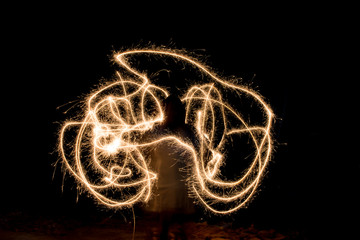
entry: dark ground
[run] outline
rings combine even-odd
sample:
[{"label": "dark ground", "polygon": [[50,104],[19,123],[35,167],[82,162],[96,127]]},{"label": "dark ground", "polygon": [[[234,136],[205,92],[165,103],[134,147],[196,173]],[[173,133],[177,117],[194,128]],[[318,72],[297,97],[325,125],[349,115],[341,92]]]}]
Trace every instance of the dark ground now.
[{"label": "dark ground", "polygon": [[[110,239],[132,239],[134,234],[134,239],[158,239],[159,228],[155,217],[151,216],[142,216],[136,217],[135,233],[132,219],[126,219],[122,216],[102,217],[96,215],[90,216],[60,216],[32,215],[18,211],[6,214],[1,216],[0,221],[1,226],[0,231],[1,239],[80,239]],[[276,229],[258,225],[239,224],[235,222],[208,222],[197,218],[196,220],[188,221],[183,224],[187,238],[197,240],[224,240],[247,239],[252,240],[265,239],[274,239],[278,240],[287,239],[303,239],[303,232],[293,229],[292,230],[280,228]],[[174,224],[170,227],[169,236],[173,239],[181,232],[179,224]]]},{"label": "dark ground", "polygon": [[[334,36],[347,39],[348,31],[340,23],[338,17],[314,6],[290,8],[279,11],[258,12],[257,8],[247,10],[229,6],[217,7],[211,12],[200,9],[181,9],[166,15],[161,11],[143,15],[145,11],[127,15],[117,9],[107,10],[101,15],[96,12],[71,8],[28,11],[24,5],[19,12],[17,6],[6,27],[4,37],[5,58],[2,110],[2,137],[6,143],[2,146],[1,171],[0,239],[130,239],[133,227],[131,214],[109,211],[95,205],[83,195],[78,197],[76,186],[68,179],[62,190],[63,176],[58,166],[53,178],[54,164],[59,158],[56,152],[57,132],[63,121],[72,117],[63,113],[65,108],[57,108],[91,91],[101,78],[111,79],[116,69],[110,62],[112,51],[149,43],[200,52],[208,57],[208,63],[225,76],[235,75],[243,78],[245,83],[251,83],[271,105],[277,118],[274,127],[275,151],[262,184],[256,196],[246,209],[226,218],[203,216],[187,224],[187,234],[192,239],[330,239],[341,226],[345,225],[344,233],[350,233],[358,224],[358,197],[354,196],[359,185],[359,169],[358,158],[347,155],[354,152],[351,141],[342,134],[352,131],[352,121],[356,119],[342,102],[349,94],[342,92],[342,86],[353,88],[337,61],[343,60],[341,53],[349,51],[349,44],[337,41]],[[135,239],[142,239],[155,222],[137,214]],[[186,18],[179,14],[186,12]],[[340,77],[335,74],[340,71]]]}]

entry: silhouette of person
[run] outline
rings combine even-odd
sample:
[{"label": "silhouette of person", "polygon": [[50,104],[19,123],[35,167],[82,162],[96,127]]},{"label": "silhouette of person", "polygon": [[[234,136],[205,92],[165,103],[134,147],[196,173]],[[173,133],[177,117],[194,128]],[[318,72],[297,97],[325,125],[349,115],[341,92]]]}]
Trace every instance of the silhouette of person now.
[{"label": "silhouette of person", "polygon": [[[187,216],[189,216],[194,213],[195,209],[192,201],[189,197],[187,182],[187,178],[189,178],[189,171],[192,158],[190,152],[174,140],[165,140],[156,145],[151,151],[150,156],[150,169],[157,174],[157,181],[154,190],[154,196],[149,202],[146,211],[155,212],[159,214],[161,228],[160,235],[160,239],[168,239],[169,227],[172,223],[180,223],[180,230],[179,237],[186,240],[186,235],[182,226]],[[157,137],[173,135],[182,141],[194,142],[195,134],[191,127],[185,123],[185,109],[180,99],[175,95],[171,95],[164,100],[164,113],[165,117],[162,123],[156,127],[153,131]]]}]

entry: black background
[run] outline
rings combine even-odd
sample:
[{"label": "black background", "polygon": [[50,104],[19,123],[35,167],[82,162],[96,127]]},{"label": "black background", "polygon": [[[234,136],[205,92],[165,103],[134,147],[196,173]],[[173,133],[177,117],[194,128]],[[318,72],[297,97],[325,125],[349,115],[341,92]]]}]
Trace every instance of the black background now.
[{"label": "black background", "polygon": [[[54,168],[52,164],[59,159],[56,149],[58,137],[57,132],[63,121],[72,117],[63,113],[68,107],[59,107],[91,91],[102,78],[111,79],[116,69],[111,60],[114,51],[151,44],[198,52],[208,57],[207,63],[226,76],[234,75],[243,78],[245,82],[252,83],[271,105],[276,116],[274,131],[275,150],[266,175],[257,195],[249,206],[227,220],[232,221],[261,223],[291,228],[326,231],[332,223],[345,221],[347,214],[358,209],[345,210],[345,206],[351,203],[350,190],[349,183],[357,179],[355,171],[359,171],[359,164],[349,165],[344,150],[339,157],[337,151],[345,140],[336,134],[342,131],[340,121],[343,109],[334,109],[344,94],[329,89],[330,85],[341,85],[342,81],[334,76],[341,49],[333,37],[347,33],[332,14],[326,15],[320,14],[321,9],[306,8],[272,12],[266,11],[259,12],[258,8],[245,9],[228,6],[216,9],[210,11],[191,7],[172,8],[169,14],[163,9],[139,11],[135,8],[89,11],[80,8],[75,10],[50,8],[45,11],[31,11],[13,16],[4,36],[5,67],[6,77],[3,81],[3,92],[2,117],[5,142],[1,163],[1,208],[5,211],[10,210],[33,211],[46,214],[81,214],[85,212],[95,214],[114,214],[109,211],[97,206],[83,196],[77,201],[77,191],[75,185],[65,185],[62,191],[62,175],[59,165],[53,179]],[[336,217],[338,212],[346,212],[340,217]]]}]

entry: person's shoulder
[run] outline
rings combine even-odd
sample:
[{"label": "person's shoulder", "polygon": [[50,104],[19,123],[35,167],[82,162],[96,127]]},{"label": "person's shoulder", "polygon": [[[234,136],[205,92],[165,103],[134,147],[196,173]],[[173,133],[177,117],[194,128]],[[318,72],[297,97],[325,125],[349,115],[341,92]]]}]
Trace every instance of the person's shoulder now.
[{"label": "person's shoulder", "polygon": [[191,142],[194,144],[196,143],[197,139],[197,133],[196,128],[191,125],[187,124],[185,124],[183,128],[183,132],[185,137]]},{"label": "person's shoulder", "polygon": [[148,141],[157,137],[161,134],[162,130],[162,126],[158,125],[156,125],[151,128],[145,131],[143,135],[143,139],[146,141]]},{"label": "person's shoulder", "polygon": [[189,124],[185,124],[184,126],[184,130],[189,134],[195,135],[196,133],[196,128]]}]

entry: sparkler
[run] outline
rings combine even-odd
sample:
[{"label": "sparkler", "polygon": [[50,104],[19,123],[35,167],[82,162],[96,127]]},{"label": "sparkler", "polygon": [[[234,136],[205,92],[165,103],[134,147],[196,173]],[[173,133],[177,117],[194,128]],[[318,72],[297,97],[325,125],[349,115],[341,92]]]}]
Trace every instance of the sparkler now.
[{"label": "sparkler", "polygon": [[[272,147],[270,132],[273,118],[273,112],[260,95],[246,87],[238,85],[221,78],[196,59],[175,51],[159,49],[139,49],[118,53],[113,56],[123,71],[117,72],[118,80],[102,87],[87,98],[84,120],[66,122],[60,132],[59,147],[64,166],[93,197],[106,206],[119,208],[130,207],[139,202],[146,202],[150,199],[153,185],[158,175],[149,168],[149,161],[144,150],[164,141],[172,141],[191,154],[191,176],[188,181],[191,194],[201,204],[214,213],[225,214],[233,212],[244,206],[254,194],[270,158]],[[198,71],[208,79],[207,83],[190,86],[180,100],[186,105],[186,115],[185,122],[195,127],[198,140],[197,146],[174,135],[164,136],[154,140],[142,141],[144,134],[164,120],[164,110],[161,102],[170,94],[167,90],[153,84],[146,74],[142,73],[130,64],[129,58],[139,55],[147,55],[162,58],[171,58]],[[235,137],[248,137],[252,140],[248,147],[254,148],[253,158],[250,165],[240,178],[232,181],[226,180],[221,167],[228,161],[241,161],[241,159],[227,159],[225,145]],[[224,98],[225,92],[247,97],[261,112],[262,124],[252,124],[244,118],[240,112]]]}]

